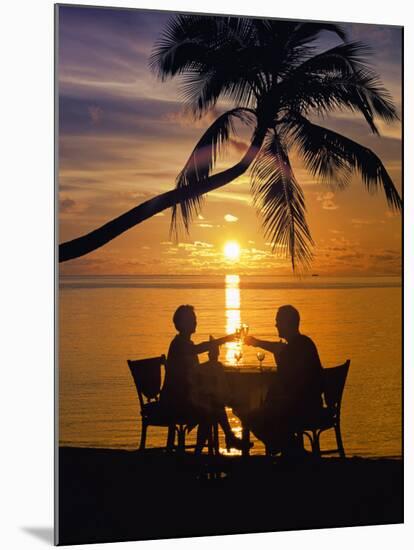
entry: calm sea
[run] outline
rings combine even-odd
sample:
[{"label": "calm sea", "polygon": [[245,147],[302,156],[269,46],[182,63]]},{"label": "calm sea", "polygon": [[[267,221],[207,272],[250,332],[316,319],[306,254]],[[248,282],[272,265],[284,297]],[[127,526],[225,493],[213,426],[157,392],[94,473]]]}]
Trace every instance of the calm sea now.
[{"label": "calm sea", "polygon": [[[234,273],[224,277],[184,276],[136,276],[62,277],[60,281],[59,315],[60,429],[60,445],[136,449],[140,433],[138,400],[126,361],[166,353],[170,341],[175,333],[171,318],[176,307],[181,304],[193,304],[198,318],[197,332],[192,339],[196,342],[233,331],[241,323],[248,324],[250,333],[268,339],[278,339],[274,326],[275,312],[280,305],[292,304],[301,312],[301,332],[310,336],[317,345],[324,368],[333,367],[351,358],[351,366],[342,403],[342,428],[345,447],[348,455],[371,456],[401,456],[402,357],[401,310],[401,284],[399,278],[342,278],[308,277],[300,279],[241,276]],[[164,445],[166,437],[165,430],[150,427],[148,445]],[[240,365],[258,365],[256,349],[244,346]],[[235,364],[236,343],[221,348],[221,360],[228,364]],[[229,409],[228,413],[234,430],[240,430],[239,422]],[[333,444],[328,432],[321,440],[322,446],[329,447]],[[267,353],[262,364],[272,366],[272,357]],[[257,441],[252,452],[262,452],[262,446]]]}]

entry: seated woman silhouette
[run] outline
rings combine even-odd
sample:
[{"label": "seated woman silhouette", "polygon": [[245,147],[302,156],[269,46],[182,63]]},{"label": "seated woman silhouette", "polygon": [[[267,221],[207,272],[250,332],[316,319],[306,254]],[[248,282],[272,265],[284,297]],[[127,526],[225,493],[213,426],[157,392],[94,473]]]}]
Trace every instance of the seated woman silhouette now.
[{"label": "seated woman silhouette", "polygon": [[210,410],[196,401],[192,387],[199,365],[198,355],[213,349],[221,344],[234,339],[236,335],[228,335],[218,339],[206,341],[195,345],[191,339],[191,335],[196,331],[197,321],[193,306],[189,305],[180,305],[173,315],[173,322],[178,333],[171,342],[168,353],[167,360],[165,381],[161,393],[161,404],[174,414],[175,418],[181,418],[187,422],[190,418],[195,425],[199,423],[196,452],[200,452],[206,438],[208,428],[213,422],[218,422],[224,431],[227,449],[234,448],[243,450],[245,446],[241,439],[237,438],[232,431],[227,416],[223,401],[216,402]]},{"label": "seated woman silhouette", "polygon": [[274,354],[277,366],[277,374],[273,383],[269,389],[264,404],[258,409],[249,413],[239,412],[243,422],[258,438],[263,441],[269,450],[289,452],[293,448],[300,450],[301,444],[292,436],[296,428],[319,417],[322,405],[322,367],[317,349],[313,341],[308,337],[299,332],[300,315],[296,308],[290,305],[286,305],[279,308],[276,317],[276,327],[280,336],[288,343],[267,341],[258,339],[253,336],[245,336],[245,344],[262,348]]}]

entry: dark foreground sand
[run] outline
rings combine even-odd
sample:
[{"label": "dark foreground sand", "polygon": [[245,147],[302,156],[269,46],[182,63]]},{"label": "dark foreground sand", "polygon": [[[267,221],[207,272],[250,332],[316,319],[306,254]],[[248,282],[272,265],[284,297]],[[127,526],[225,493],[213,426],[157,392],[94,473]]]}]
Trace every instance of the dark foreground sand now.
[{"label": "dark foreground sand", "polygon": [[59,452],[60,485],[59,504],[59,544],[69,544],[197,536],[395,523],[403,522],[403,466],[401,460],[347,458],[343,460],[332,458],[320,460],[308,459],[291,463],[258,455],[244,459],[237,457],[221,457],[212,462],[206,455],[197,459],[189,454],[182,456],[168,456],[161,452],[144,453],[97,449],[61,448]]}]

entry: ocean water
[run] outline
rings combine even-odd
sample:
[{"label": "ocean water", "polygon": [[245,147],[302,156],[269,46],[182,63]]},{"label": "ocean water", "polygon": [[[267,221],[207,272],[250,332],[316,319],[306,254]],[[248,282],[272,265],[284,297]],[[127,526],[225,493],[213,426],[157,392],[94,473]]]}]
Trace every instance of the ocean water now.
[{"label": "ocean water", "polygon": [[[196,342],[231,332],[242,323],[248,324],[250,333],[265,339],[278,339],[274,326],[275,312],[280,305],[292,303],[301,313],[301,332],[312,338],[316,344],[324,367],[329,368],[352,359],[342,403],[342,430],[345,449],[349,456],[380,457],[402,456],[402,360],[401,281],[396,277],[358,278],[308,277],[304,278],[254,277],[232,273],[222,277],[186,276],[138,276],[62,277],[60,281],[59,309],[59,437],[61,445],[134,449],[139,445],[140,421],[137,395],[126,361],[166,353],[175,332],[171,317],[179,304],[193,304],[199,324],[192,340]],[[256,355],[257,349],[243,345],[240,368],[259,364]],[[238,343],[222,345],[220,358],[225,364],[234,365]],[[165,445],[166,430],[149,427],[148,446]],[[321,439],[322,448],[331,448],[334,440],[328,431]],[[229,417],[235,432],[241,429],[238,420],[228,408]],[[262,365],[271,367],[274,358],[267,353]],[[252,453],[264,452],[262,445],[256,441]]]}]

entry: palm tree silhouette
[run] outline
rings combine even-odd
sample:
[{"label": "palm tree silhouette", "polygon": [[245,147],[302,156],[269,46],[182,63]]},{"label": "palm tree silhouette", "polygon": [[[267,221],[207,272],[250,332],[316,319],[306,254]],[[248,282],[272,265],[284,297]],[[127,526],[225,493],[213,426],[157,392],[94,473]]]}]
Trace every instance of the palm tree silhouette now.
[{"label": "palm tree silhouette", "polygon": [[[311,262],[313,241],[307,224],[304,196],[292,169],[291,152],[296,149],[310,172],[317,179],[342,187],[348,184],[352,175],[357,171],[368,191],[375,191],[382,186],[389,207],[399,210],[402,205],[400,197],[382,162],[373,151],[342,135],[315,123],[314,119],[338,110],[349,110],[363,115],[372,133],[380,135],[374,119],[392,122],[398,118],[392,99],[367,61],[370,49],[361,42],[349,42],[343,27],[330,23],[307,23],[222,16],[178,15],[171,19],[153,49],[149,65],[162,80],[176,77],[180,79],[184,102],[195,118],[201,118],[221,100],[232,107],[217,118],[199,140],[176,181],[175,189],[147,201],[85,236],[60,245],[60,262],[80,256],[94,250],[133,226],[167,208],[172,207],[172,231],[177,232],[180,224],[188,231],[193,216],[199,212],[205,194],[232,181],[250,169],[253,199],[261,214],[265,233],[279,250],[291,259],[293,270],[297,264],[305,266]],[[229,169],[213,174],[215,162],[236,130],[236,120],[250,126],[252,133],[251,142],[241,160]],[[340,39],[340,45],[318,53],[315,42],[324,30],[333,33]]]}]

